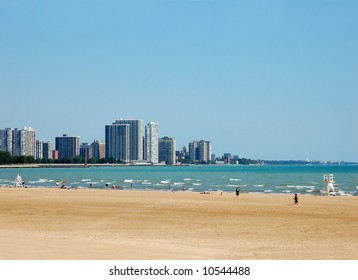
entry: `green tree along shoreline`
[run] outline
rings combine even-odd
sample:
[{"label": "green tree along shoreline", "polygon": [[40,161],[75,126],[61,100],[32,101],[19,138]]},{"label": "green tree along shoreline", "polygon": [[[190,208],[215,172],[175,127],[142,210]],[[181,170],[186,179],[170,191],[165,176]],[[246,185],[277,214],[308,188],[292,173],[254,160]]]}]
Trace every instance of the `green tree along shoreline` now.
[{"label": "green tree along shoreline", "polygon": [[[88,159],[86,162],[84,157],[79,155],[75,157],[71,158],[65,158],[60,160],[44,159],[36,159],[32,156],[11,156],[9,152],[0,151],[0,165],[39,164],[86,164],[84,163],[93,164],[125,164],[125,162],[117,160],[113,158],[98,159],[94,158]],[[358,164],[354,162],[347,162],[337,161],[327,162],[313,161],[309,162],[301,160],[254,160],[245,158],[241,158],[230,161],[230,164],[251,165],[258,165],[256,164],[265,165],[311,165],[350,164]],[[197,162],[193,163],[188,159],[177,160],[179,164],[209,164],[205,162]]]},{"label": "green tree along shoreline", "polygon": [[[7,152],[0,151],[0,165],[23,164],[50,164],[54,163],[59,164],[84,164],[86,163],[85,158],[79,155],[75,157],[71,158],[65,158],[60,160],[44,159],[46,158],[40,159],[36,159],[32,156],[11,156],[11,154]],[[117,161],[113,158],[102,159],[98,160],[94,158],[93,158],[86,161],[90,164],[104,163],[102,164],[111,163],[124,163],[122,162]]]},{"label": "green tree along shoreline", "polygon": [[[84,164],[86,163],[91,164],[123,164],[126,162],[120,161],[115,160],[117,159],[111,158],[100,159],[92,158],[86,161],[84,157],[79,155],[72,158],[65,158],[60,160],[44,159],[36,159],[32,156],[11,156],[9,152],[0,151],[0,165],[25,164]],[[260,161],[243,158],[238,160],[238,163],[242,165],[259,164]],[[178,163],[184,164],[194,164],[188,160],[188,159],[178,160]],[[208,163],[202,162],[196,162],[195,164],[206,164]]]}]

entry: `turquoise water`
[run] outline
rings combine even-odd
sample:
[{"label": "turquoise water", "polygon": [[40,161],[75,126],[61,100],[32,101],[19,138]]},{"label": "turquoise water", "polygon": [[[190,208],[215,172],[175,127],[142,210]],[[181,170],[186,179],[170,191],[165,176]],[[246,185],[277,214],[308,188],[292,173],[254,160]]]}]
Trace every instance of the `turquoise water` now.
[{"label": "turquoise water", "polygon": [[358,165],[285,166],[251,166],[231,165],[219,166],[211,165],[209,166],[112,166],[81,168],[4,168],[0,169],[0,186],[14,185],[14,180],[17,174],[21,175],[27,187],[53,187],[56,181],[65,181],[66,186],[81,188],[104,188],[107,183],[109,187],[116,185],[118,189],[160,190],[165,191],[171,190],[180,191],[184,188],[189,191],[215,191],[234,192],[236,186],[240,184],[242,192],[259,193],[295,193],[311,195],[319,195],[323,184],[323,174],[328,173],[334,174],[334,178],[340,189],[348,194],[358,195]]}]

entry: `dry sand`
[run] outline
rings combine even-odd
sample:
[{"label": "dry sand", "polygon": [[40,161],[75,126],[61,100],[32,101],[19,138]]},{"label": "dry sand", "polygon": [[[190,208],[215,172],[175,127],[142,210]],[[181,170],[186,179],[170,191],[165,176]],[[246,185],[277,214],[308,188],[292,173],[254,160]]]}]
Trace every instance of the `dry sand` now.
[{"label": "dry sand", "polygon": [[242,194],[237,198],[232,194],[204,194],[185,192],[151,192],[139,191],[81,190],[4,188],[0,189],[0,259],[7,260],[16,259],[53,260],[64,259],[69,260],[132,259],[136,260],[159,259],[185,260],[190,259],[243,259],[258,260],[267,259],[306,260],[339,259],[358,259],[358,197],[335,197],[299,196],[300,204],[293,207],[293,195],[276,195]]}]

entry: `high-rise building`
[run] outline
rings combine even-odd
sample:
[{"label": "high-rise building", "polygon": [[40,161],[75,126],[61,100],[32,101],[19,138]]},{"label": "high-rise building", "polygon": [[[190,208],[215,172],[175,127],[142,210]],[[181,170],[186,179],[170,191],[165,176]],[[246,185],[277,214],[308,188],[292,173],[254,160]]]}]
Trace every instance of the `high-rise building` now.
[{"label": "high-rise building", "polygon": [[67,136],[67,134],[65,134],[61,137],[56,137],[55,140],[56,149],[58,152],[58,159],[60,160],[66,158],[72,158],[80,154],[80,137],[77,136],[73,137]]},{"label": "high-rise building", "polygon": [[115,125],[129,125],[129,160],[133,162],[134,161],[142,161],[143,159],[143,131],[142,133],[143,127],[143,121],[141,120],[127,119],[118,119],[112,124]]},{"label": "high-rise building", "polygon": [[25,155],[25,149],[24,145],[25,141],[24,142],[25,136],[24,132],[16,128],[12,130],[12,156],[20,156]]},{"label": "high-rise building", "polygon": [[211,159],[212,150],[211,147],[211,143],[210,141],[206,141],[202,140],[200,141],[199,142],[199,161],[201,162],[210,163]]},{"label": "high-rise building", "polygon": [[43,157],[43,147],[44,141],[40,140],[36,140],[36,157],[34,158],[38,159],[42,159]]},{"label": "high-rise building", "polygon": [[43,142],[43,158],[46,159],[53,159],[53,153],[52,155],[53,147],[53,143],[50,141],[47,141]]},{"label": "high-rise building", "polygon": [[12,153],[11,151],[12,156],[31,156],[35,157],[36,155],[36,131],[30,127],[26,127],[20,130],[16,129],[18,128],[12,129]]},{"label": "high-rise building", "polygon": [[145,127],[145,148],[144,159],[148,162],[155,164],[157,164],[159,159],[158,150],[158,124],[153,122],[149,122]]},{"label": "high-rise building", "polygon": [[106,125],[106,135],[105,139],[106,153],[106,158],[114,158],[118,160],[129,162],[143,161],[143,151],[142,120],[122,119],[118,119],[111,125]]},{"label": "high-rise building", "polygon": [[92,146],[87,143],[82,143],[80,146],[80,154],[84,159],[86,163],[87,161],[87,160],[92,158],[93,154],[92,150]]},{"label": "high-rise building", "polygon": [[176,141],[174,138],[164,137],[159,139],[159,160],[160,162],[164,162],[167,164],[176,164]]},{"label": "high-rise building", "polygon": [[12,156],[12,148],[13,144],[12,135],[12,128],[7,128],[3,129],[0,129],[0,151],[7,152],[11,154]]},{"label": "high-rise building", "polygon": [[126,162],[130,161],[130,124],[118,124],[114,123],[114,124],[105,126],[105,150],[106,158],[112,158],[117,161],[121,161]]},{"label": "high-rise building", "polygon": [[189,144],[189,159],[191,162],[195,162],[199,160],[199,154],[198,141],[194,141],[190,143]]},{"label": "high-rise building", "polygon": [[211,160],[211,153],[212,149],[210,141],[201,140],[199,141],[194,141],[190,143],[189,144],[189,157],[190,161],[194,162],[205,163],[209,163]]},{"label": "high-rise building", "polygon": [[105,149],[105,143],[99,140],[96,140],[91,144],[92,150],[93,155],[92,153],[93,158],[100,159],[102,159],[106,158]]}]

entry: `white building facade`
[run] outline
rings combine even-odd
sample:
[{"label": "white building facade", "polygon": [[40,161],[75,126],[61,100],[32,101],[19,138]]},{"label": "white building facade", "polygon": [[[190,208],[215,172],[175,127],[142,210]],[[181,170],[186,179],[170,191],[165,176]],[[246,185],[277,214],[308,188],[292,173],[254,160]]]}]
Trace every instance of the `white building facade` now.
[{"label": "white building facade", "polygon": [[159,155],[158,148],[159,150],[158,142],[159,138],[158,133],[158,129],[159,125],[157,123],[151,122],[145,126],[145,150],[144,159],[148,162],[152,163],[153,164],[157,164],[159,161]]}]

